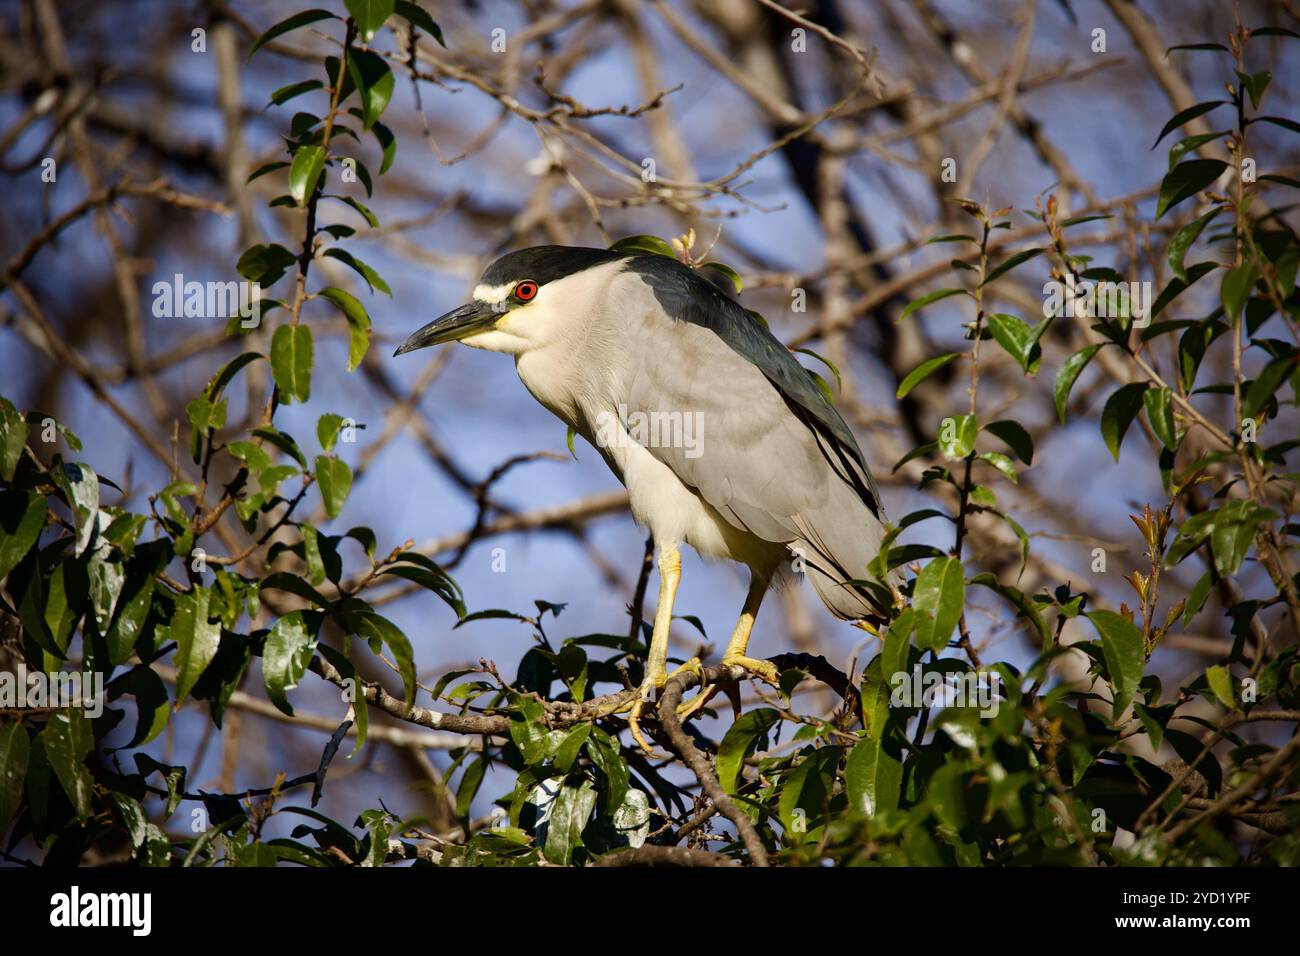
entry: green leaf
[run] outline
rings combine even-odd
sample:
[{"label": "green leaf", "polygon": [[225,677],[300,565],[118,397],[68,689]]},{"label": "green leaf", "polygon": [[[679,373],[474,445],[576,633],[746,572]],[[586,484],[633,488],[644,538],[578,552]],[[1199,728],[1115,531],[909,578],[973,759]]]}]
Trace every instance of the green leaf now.
[{"label": "green leaf", "polygon": [[1171,391],[1168,387],[1160,388],[1152,387],[1142,393],[1142,399],[1152,430],[1164,446],[1171,451],[1176,451],[1179,443],[1171,402]]},{"label": "green leaf", "polygon": [[1166,135],[1193,119],[1211,111],[1221,105],[1225,105],[1227,101],[1209,101],[1196,104],[1176,114],[1164,127],[1151,148],[1153,150]]},{"label": "green leaf", "polygon": [[1053,644],[1052,635],[1034,604],[1018,588],[1002,584],[997,577],[987,571],[973,576],[968,583],[988,588],[1001,596],[1019,612],[1037,631],[1038,639],[1046,649]]},{"label": "green leaf", "polygon": [[352,17],[362,39],[367,43],[371,41],[376,33],[394,11],[395,5],[394,0],[345,0],[345,5]]},{"label": "green leaf", "polygon": [[972,451],[978,434],[978,425],[975,417],[968,414],[948,417],[941,423],[938,447],[946,459],[951,460],[965,459]]},{"label": "green leaf", "polygon": [[1187,282],[1175,277],[1170,280],[1152,305],[1150,318],[1154,319],[1178,296],[1201,278],[1218,267],[1217,263],[1209,262],[1202,262],[1186,268]]},{"label": "green leaf", "polygon": [[582,846],[581,834],[595,807],[597,795],[593,786],[585,777],[574,775],[565,780],[564,784],[550,805],[546,821],[546,832],[543,853],[549,863],[568,866],[572,861],[574,850]]},{"label": "green leaf", "polygon": [[397,13],[407,19],[413,26],[424,30],[436,40],[441,46],[446,47],[440,27],[418,4],[404,0],[397,0],[395,7]]},{"label": "green leaf", "polygon": [[95,472],[86,465],[74,463],[62,463],[59,467],[51,468],[50,476],[63,493],[73,514],[76,531],[76,544],[74,553],[80,555],[85,551],[93,536],[96,527],[99,505],[99,482]]},{"label": "green leaf", "polygon": [[101,538],[90,552],[88,567],[89,589],[94,617],[99,633],[107,634],[125,579],[125,573],[121,560],[113,560],[111,544]]},{"label": "green leaf", "polygon": [[382,160],[379,172],[381,176],[389,170],[394,162],[397,145],[396,138],[390,129],[384,124],[376,121],[371,128],[382,150]]},{"label": "green leaf", "polygon": [[911,301],[905,308],[899,318],[900,322],[915,312],[935,302],[955,295],[968,294],[965,289],[957,288],[946,288],[929,293]]},{"label": "green leaf", "polygon": [[276,329],[272,339],[271,358],[273,376],[282,398],[286,403],[296,399],[305,403],[310,396],[314,346],[313,335],[309,326],[305,325],[283,325]]},{"label": "green leaf", "polygon": [[29,427],[23,417],[8,400],[0,396],[0,479],[11,482],[26,444]]},{"label": "green leaf", "polygon": [[1017,422],[1010,420],[999,420],[984,426],[984,430],[1003,441],[1026,465],[1032,465],[1034,447],[1032,438],[1026,429]]},{"label": "green leaf", "polygon": [[1185,154],[1209,142],[1229,135],[1229,131],[1223,130],[1187,137],[1170,147],[1168,155],[1168,169],[1172,170]]},{"label": "green leaf", "polygon": [[1171,567],[1180,562],[1209,537],[1214,551],[1215,569],[1220,576],[1225,577],[1236,573],[1247,554],[1260,523],[1276,519],[1276,513],[1249,500],[1234,499],[1217,510],[1202,512],[1191,517],[1183,525],[1166,555],[1166,564]]},{"label": "green leaf", "polygon": [[415,552],[405,552],[397,560],[415,562],[420,566],[411,566],[407,564],[393,564],[384,569],[380,574],[397,576],[417,584],[442,598],[456,613],[459,618],[465,618],[466,611],[460,589],[453,579],[438,565],[426,557]]},{"label": "green leaf", "polygon": [[784,837],[789,841],[800,842],[815,839],[822,827],[811,822],[823,817],[834,790],[836,768],[843,751],[839,746],[827,746],[808,752],[794,769],[783,781],[778,802],[778,815],[786,832]]},{"label": "green leaf", "polygon": [[114,808],[114,814],[122,825],[133,849],[141,847],[146,842],[148,831],[148,821],[144,810],[138,801],[125,793],[114,791],[110,795]]},{"label": "green leaf", "polygon": [[1235,323],[1240,316],[1243,308],[1257,277],[1257,268],[1253,262],[1247,261],[1229,270],[1224,274],[1221,284],[1221,297],[1226,319],[1230,323]]},{"label": "green leaf", "polygon": [[392,654],[405,689],[405,702],[409,708],[413,703],[417,687],[417,679],[412,648],[409,639],[395,623],[371,610],[360,613],[349,614],[348,621],[356,626],[356,632],[368,640],[381,641]]},{"label": "green leaf", "polygon": [[170,704],[166,687],[157,673],[147,665],[141,663],[113,682],[109,688],[109,700],[115,700],[124,693],[135,697],[138,713],[136,729],[131,739],[125,745],[125,749],[140,747],[154,740],[165,728],[169,720]]},{"label": "green leaf", "polygon": [[317,423],[317,437],[322,448],[326,453],[332,450],[337,439],[340,428],[344,422],[344,418],[334,413],[325,413],[320,416]]},{"label": "green leaf", "polygon": [[48,762],[70,800],[79,820],[84,823],[88,820],[92,811],[93,779],[84,761],[94,748],[93,726],[82,707],[70,707],[51,716],[40,736]]},{"label": "green leaf", "polygon": [[1065,424],[1069,395],[1077,379],[1088,363],[1102,347],[1102,344],[1092,344],[1070,356],[1060,367],[1054,385],[1054,400],[1060,423]]},{"label": "green leaf", "polygon": [[1184,283],[1188,282],[1188,275],[1183,263],[1187,251],[1196,240],[1204,229],[1222,211],[1216,208],[1181,228],[1174,236],[1169,247],[1168,260],[1172,268],[1173,273]]},{"label": "green leaf", "polygon": [[1181,162],[1163,178],[1156,210],[1156,219],[1160,218],[1170,209],[1201,191],[1215,181],[1227,167],[1226,163],[1220,160],[1208,159],[1199,159]]},{"label": "green leaf", "polygon": [[[325,86],[321,80],[310,79],[280,87],[271,94],[270,101],[272,105],[280,105],[298,96],[317,89],[321,89]],[[259,172],[268,172],[273,170],[264,166]],[[284,164],[268,164],[274,167]],[[254,177],[250,176],[249,182]]]},{"label": "green leaf", "polygon": [[246,180],[246,184],[250,183],[259,178],[272,172],[289,167],[290,163],[286,161],[274,161],[260,166],[247,176]]},{"label": "green leaf", "polygon": [[215,402],[219,399],[225,388],[242,369],[254,361],[265,358],[262,354],[257,352],[245,352],[230,361],[214,376],[205,389],[205,393],[209,399]]},{"label": "green leaf", "polygon": [[1122,386],[1111,395],[1103,408],[1100,425],[1103,440],[1117,462],[1120,456],[1120,447],[1125,434],[1143,404],[1143,395],[1148,386],[1143,382],[1134,382]]},{"label": "green leaf", "polygon": [[322,146],[304,145],[299,147],[295,153],[291,164],[289,178],[290,194],[297,205],[303,206],[314,191],[324,169],[325,151]]},{"label": "green leaf", "polygon": [[[363,277],[372,292],[376,289],[391,297],[391,289],[382,277],[370,266],[340,247],[332,247],[324,251],[323,255],[343,262]],[[343,290],[332,290],[339,292]]]},{"label": "green leaf", "polygon": [[985,452],[976,456],[977,460],[982,460],[993,466],[1013,483],[1018,484],[1018,474],[1013,461],[1007,456],[997,452]]},{"label": "green leaf", "polygon": [[365,309],[357,299],[349,293],[341,289],[331,287],[320,290],[319,295],[333,302],[343,313],[349,325],[349,352],[348,371],[354,370],[364,358],[369,346],[370,339],[371,321]]},{"label": "green leaf", "polygon": [[565,774],[569,772],[590,735],[592,724],[584,723],[571,728],[557,748],[553,760],[554,766]]},{"label": "green leaf", "polygon": [[912,606],[915,612],[914,629],[917,645],[922,648],[939,651],[946,647],[963,611],[965,594],[964,574],[960,560],[954,557],[946,556],[931,561],[923,568],[915,583]]},{"label": "green leaf", "polygon": [[1241,82],[1243,88],[1249,94],[1253,108],[1258,110],[1261,100],[1271,81],[1273,75],[1268,71],[1262,71],[1252,74],[1245,74],[1239,71],[1234,71]]},{"label": "green leaf", "polygon": [[1206,669],[1205,675],[1210,688],[1214,695],[1223,706],[1231,710],[1235,708],[1234,683],[1230,670],[1224,665],[1215,665]]},{"label": "green leaf", "polygon": [[1032,374],[1036,372],[1041,353],[1038,342],[1048,327],[1050,320],[1045,319],[1036,326],[1031,326],[1017,316],[995,312],[987,317],[988,327],[995,340],[1020,366],[1023,370]]},{"label": "green leaf", "polygon": [[266,639],[263,652],[262,673],[268,697],[280,711],[292,717],[294,712],[286,697],[286,692],[298,686],[315,652],[316,640],[308,628],[302,611],[294,611],[277,620]]},{"label": "green leaf", "polygon": [[373,52],[353,49],[348,52],[347,61],[348,71],[361,96],[363,129],[369,131],[387,107],[394,91],[395,81],[393,73],[383,58]]},{"label": "green leaf", "polygon": [[610,246],[610,250],[628,255],[647,254],[657,255],[676,260],[676,255],[670,244],[657,236],[643,234],[626,237],[615,242]]},{"label": "green leaf", "polygon": [[0,582],[4,579],[19,563],[36,543],[45,524],[47,512],[47,501],[38,494],[12,489],[0,491]]},{"label": "green leaf", "polygon": [[1040,255],[1044,250],[1040,248],[1031,248],[1014,254],[994,267],[985,277],[980,284],[981,288],[989,284],[1020,265]]},{"label": "green leaf", "polygon": [[711,269],[717,271],[729,280],[738,296],[743,290],[743,282],[741,277],[737,271],[730,266],[720,262],[710,261],[702,263],[699,267],[701,269]]},{"label": "green leaf", "polygon": [[327,515],[332,519],[338,516],[350,491],[353,477],[351,469],[346,462],[334,457],[318,456],[315,461],[316,476]]},{"label": "green leaf", "polygon": [[304,470],[307,466],[307,461],[301,450],[294,439],[289,435],[270,426],[263,426],[253,429],[253,434],[263,439],[294,459]]},{"label": "green leaf", "polygon": [[1262,412],[1281,384],[1293,374],[1300,358],[1294,355],[1285,355],[1270,362],[1250,384],[1243,399],[1243,415],[1248,418],[1255,418]]},{"label": "green leaf", "polygon": [[1265,27],[1250,30],[1250,39],[1259,36],[1272,36],[1287,37],[1296,39],[1300,39],[1300,34],[1287,28],[1277,27]]},{"label": "green leaf", "polygon": [[719,746],[716,764],[719,781],[729,794],[735,793],[740,782],[744,761],[756,751],[760,745],[765,745],[768,733],[781,719],[778,712],[770,708],[758,708],[742,714],[728,729]]},{"label": "green leaf", "polygon": [[896,394],[896,398],[902,399],[919,384],[940,369],[946,366],[965,353],[951,352],[930,359],[924,362],[907,375],[899,385]]},{"label": "green leaf", "polygon": [[797,353],[807,355],[825,365],[832,373],[835,379],[837,390],[842,390],[842,379],[840,371],[837,365],[830,360],[811,349],[802,348],[792,350]]},{"label": "green leaf", "polygon": [[275,24],[261,35],[251,46],[248,54],[250,58],[258,49],[280,36],[314,22],[326,19],[338,19],[336,15],[327,11],[319,9],[311,9],[292,16]]},{"label": "green leaf", "polygon": [[1198,580],[1189,593],[1182,615],[1182,625],[1185,629],[1203,608],[1214,582],[1214,574],[1208,570]]},{"label": "green leaf", "polygon": [[379,220],[370,209],[355,199],[349,196],[327,194],[322,198],[331,198],[342,202],[352,207],[357,213],[361,215],[372,228],[379,228]]},{"label": "green leaf", "polygon": [[905,671],[910,653],[912,628],[916,613],[909,609],[904,611],[891,623],[880,652],[869,664],[864,672],[861,700],[863,729],[869,739],[884,740],[891,711],[892,681],[895,674]]},{"label": "green leaf", "polygon": [[1116,612],[1105,609],[1086,613],[1100,636],[1111,687],[1114,693],[1113,704],[1113,718],[1118,719],[1137,690],[1142,678],[1145,662],[1145,646],[1142,634],[1135,624]]},{"label": "green leaf", "polygon": [[30,751],[30,744],[25,725],[20,721],[0,722],[0,834],[8,834],[9,825],[14,818],[22,799]]},{"label": "green leaf", "polygon": [[1265,122],[1279,126],[1283,128],[1296,133],[1300,133],[1300,123],[1285,117],[1269,116],[1258,116],[1249,121],[1252,123]]},{"label": "green leaf", "polygon": [[176,643],[175,663],[177,671],[175,696],[178,710],[216,654],[219,646],[221,630],[220,625],[209,621],[210,589],[199,584],[190,592],[177,597],[171,624],[171,637]]},{"label": "green leaf", "polygon": [[897,808],[902,781],[902,763],[885,749],[884,743],[878,739],[867,737],[859,741],[850,752],[844,774],[849,806],[858,812],[871,816],[879,812]]}]

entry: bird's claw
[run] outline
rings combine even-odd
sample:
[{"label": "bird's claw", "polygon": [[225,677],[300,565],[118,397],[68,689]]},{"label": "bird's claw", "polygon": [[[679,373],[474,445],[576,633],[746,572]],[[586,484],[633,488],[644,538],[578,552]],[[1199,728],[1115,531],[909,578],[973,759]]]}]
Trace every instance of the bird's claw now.
[{"label": "bird's claw", "polygon": [[754,676],[779,689],[779,683],[780,673],[777,668],[771,661],[741,656],[723,656],[722,667],[739,667]]},{"label": "bird's claw", "polygon": [[[698,658],[691,658],[670,674],[648,675],[642,683],[633,701],[627,718],[629,729],[635,741],[647,755],[654,755],[654,750],[640,729],[640,719],[647,702],[657,700],[659,692],[669,679],[685,672],[702,674],[702,665]],[[703,691],[700,696],[678,707],[677,713],[683,720],[698,709],[697,701],[703,696]]]}]

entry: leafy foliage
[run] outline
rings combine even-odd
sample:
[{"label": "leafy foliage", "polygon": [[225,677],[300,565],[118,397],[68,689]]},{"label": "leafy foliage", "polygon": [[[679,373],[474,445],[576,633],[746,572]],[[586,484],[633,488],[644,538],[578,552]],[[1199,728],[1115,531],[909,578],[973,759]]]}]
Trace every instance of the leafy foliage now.
[{"label": "leafy foliage", "polygon": [[[340,433],[354,426],[332,412],[317,416],[316,450],[276,424],[281,405],[310,402],[316,363],[312,316],[341,314],[349,329],[348,371],[364,360],[372,332],[365,303],[341,289],[315,284],[314,259],[326,255],[354,270],[374,293],[392,294],[382,276],[339,243],[322,199],[338,200],[373,228],[377,219],[345,186],[374,187],[357,150],[369,133],[387,171],[397,142],[381,121],[395,88],[391,67],[364,45],[396,17],[443,42],[438,26],[416,3],[347,0],[347,18],[314,9],[270,27],[249,53],[307,26],[342,31],[343,56],[270,97],[276,107],[315,89],[329,93],[328,113],[293,118],[283,159],[252,174],[281,177],[287,192],[273,203],[299,212],[306,228],[300,243],[251,246],[239,259],[240,274],[283,290],[268,354],[248,350],[219,370],[186,408],[197,482],[178,476],[152,496],[148,514],[100,504],[101,477],[87,463],[37,456],[32,433],[46,416],[0,401],[0,611],[21,622],[22,656],[30,669],[53,674],[70,665],[106,675],[109,707],[94,719],[81,706],[0,721],[0,828],[38,844],[52,861],[73,861],[109,836],[127,841],[135,865],[373,866],[404,860],[447,865],[584,865],[613,850],[679,838],[723,808],[625,742],[619,707],[640,679],[646,632],[553,637],[563,607],[538,601],[535,615],[490,608],[468,614],[459,587],[440,565],[403,542],[384,552],[368,527],[332,534],[296,517],[313,484],[330,521],[345,513],[354,473],[339,451]],[[1137,607],[1104,608],[1068,584],[1025,594],[1014,575],[967,574],[965,549],[973,516],[990,516],[1012,536],[1022,571],[1032,544],[1022,525],[999,506],[996,488],[1034,466],[1034,436],[1016,420],[990,417],[977,403],[982,343],[1002,348],[1026,377],[1040,372],[1056,313],[1035,322],[985,308],[997,284],[1046,264],[1054,281],[1079,283],[1108,273],[1070,251],[1065,230],[1093,217],[1059,221],[1051,198],[1035,216],[1050,240],[990,260],[993,231],[1014,229],[1009,213],[960,199],[972,233],[938,237],[978,256],[955,270],[958,284],[920,296],[902,310],[900,321],[951,298],[973,311],[965,350],[928,357],[897,386],[900,399],[946,368],[970,373],[970,406],[945,418],[903,461],[925,460],[921,488],[945,487],[956,509],[923,508],[899,518],[867,575],[896,590],[899,603],[860,675],[841,675],[822,660],[784,654],[779,694],[737,716],[712,751],[712,775],[734,810],[717,852],[757,863],[743,828],[778,862],[988,865],[1296,860],[1300,803],[1279,810],[1290,832],[1244,849],[1201,823],[1229,790],[1296,774],[1295,748],[1245,744],[1230,728],[1264,709],[1300,706],[1300,665],[1294,645],[1275,653],[1257,618],[1275,605],[1300,618],[1290,554],[1296,531],[1268,494],[1300,480],[1285,464],[1296,443],[1263,444],[1260,428],[1296,401],[1299,242],[1260,207],[1265,190],[1292,185],[1240,177],[1250,125],[1281,120],[1257,114],[1270,77],[1244,71],[1246,34],[1235,39],[1232,101],[1202,103],[1170,119],[1157,144],[1189,120],[1231,104],[1240,118],[1236,129],[1174,144],[1154,218],[1208,194],[1208,210],[1173,233],[1167,253],[1173,276],[1145,317],[1130,307],[1080,316],[1094,338],[1057,368],[1055,410],[1066,422],[1073,392],[1094,361],[1123,361],[1134,376],[1104,399],[1100,437],[1117,460],[1125,436],[1147,435],[1168,500],[1133,517],[1148,564],[1129,573]],[[188,767],[163,765],[144,751],[186,700],[204,701],[218,727],[237,684],[256,657],[269,700],[291,716],[293,691],[312,672],[347,692],[338,727],[313,771],[245,795],[190,792]],[[409,721],[467,735],[448,772],[466,839],[429,842],[416,822],[373,808],[348,826],[284,799],[295,788],[311,786],[313,807],[346,731],[365,745],[372,706]],[[388,576],[425,588],[459,625],[504,618],[526,627],[533,641],[511,678],[486,661],[420,687],[410,638],[365,598],[368,586]],[[1237,596],[1229,608],[1239,637],[1230,654],[1169,693],[1146,669],[1174,621],[1194,621],[1212,588]],[[967,627],[973,594],[993,594],[1040,650],[1028,668],[981,660]],[[228,423],[226,391],[246,369],[266,359],[276,388],[262,418],[246,430]],[[1052,680],[1065,622],[1085,617],[1097,639],[1074,643],[1108,697]],[[237,573],[234,556],[208,553],[218,519],[231,508],[255,540],[262,574]],[[1200,319],[1151,323],[1190,286],[1218,270],[1222,305]],[[1201,743],[1169,723],[1208,704],[1220,715],[1212,733],[1235,743],[1226,771]],[[722,263],[692,261],[688,242],[635,235],[614,248],[682,257],[742,290],[739,273]],[[1171,745],[1202,780],[1203,797],[1183,787],[1190,772],[1137,757],[1119,745],[1135,735]],[[1215,219],[1231,216],[1231,262],[1184,263]],[[806,678],[831,683],[844,701],[830,718],[800,713],[795,688]],[[1162,572],[1195,559],[1206,568],[1192,595],[1171,607],[1159,597]],[[513,780],[492,826],[471,827],[471,812],[489,774]],[[401,700],[358,675],[364,654],[382,657],[402,679]],[[1197,382],[1209,349],[1240,349],[1234,381]],[[904,530],[937,519],[954,532],[950,549],[897,542]],[[1235,580],[1247,562],[1265,567],[1272,591],[1248,598]],[[167,827],[186,804],[202,806],[208,824],[189,838]],[[1215,422],[1194,395],[1230,395],[1231,418]],[[301,818],[291,838],[262,839],[272,814]],[[133,699],[135,731],[118,747],[104,741],[128,715],[123,698]],[[1222,140],[1233,161],[1181,157]],[[208,482],[218,459],[237,470],[220,494]],[[1237,178],[1232,196],[1209,190],[1226,170]],[[1188,451],[1193,429],[1216,444],[1205,454]],[[1152,357],[1161,337],[1172,347],[1173,366]],[[1291,341],[1260,337],[1274,319]],[[900,586],[889,572],[908,565],[914,573]]]}]

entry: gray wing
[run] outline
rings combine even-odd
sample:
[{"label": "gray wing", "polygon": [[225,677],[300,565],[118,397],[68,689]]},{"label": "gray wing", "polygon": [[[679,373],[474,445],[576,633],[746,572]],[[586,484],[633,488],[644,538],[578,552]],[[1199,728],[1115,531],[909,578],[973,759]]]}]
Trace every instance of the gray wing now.
[{"label": "gray wing", "polygon": [[[880,501],[850,432],[787,349],[736,305],[687,268],[665,259],[661,260],[685,276],[652,262],[650,275],[634,266],[623,282],[645,281],[647,290],[627,297],[639,314],[629,316],[628,331],[636,362],[628,383],[628,411],[694,414],[702,426],[699,447],[663,446],[648,449],[731,523],[768,541],[788,544],[805,556],[813,583],[831,611],[849,619],[879,616],[880,595],[866,596],[843,582],[866,577],[866,565],[878,552],[882,533]],[[671,317],[666,322],[656,303]],[[700,303],[717,305],[702,311]]]}]

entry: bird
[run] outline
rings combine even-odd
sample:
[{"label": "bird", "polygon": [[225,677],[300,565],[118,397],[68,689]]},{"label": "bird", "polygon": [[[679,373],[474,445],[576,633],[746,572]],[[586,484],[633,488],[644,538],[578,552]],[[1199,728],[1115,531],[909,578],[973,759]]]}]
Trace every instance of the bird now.
[{"label": "bird", "polygon": [[[866,570],[882,548],[887,519],[876,483],[856,438],[812,376],[763,323],[688,264],[665,255],[641,251],[546,245],[507,252],[484,270],[468,302],[417,329],[396,351],[396,356],[450,341],[512,356],[521,383],[538,402],[591,444],[626,488],[633,517],[652,536],[660,585],[643,681],[631,703],[628,724],[640,747],[652,751],[639,726],[643,709],[668,679],[667,648],[684,544],[707,558],[729,559],[748,567],[751,582],[721,663],[775,685],[780,677],[773,662],[748,656],[748,643],[763,596],[777,579],[802,571],[832,615],[872,630],[891,620],[895,589]],[[691,712],[707,694],[704,688],[682,711]],[[699,671],[701,662],[693,658],[678,668]]]}]

